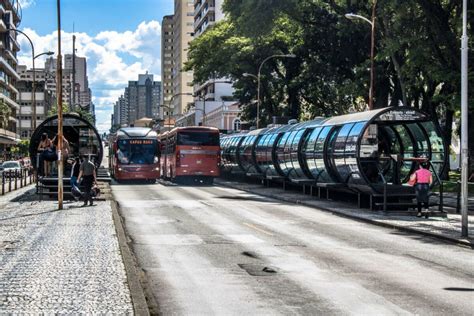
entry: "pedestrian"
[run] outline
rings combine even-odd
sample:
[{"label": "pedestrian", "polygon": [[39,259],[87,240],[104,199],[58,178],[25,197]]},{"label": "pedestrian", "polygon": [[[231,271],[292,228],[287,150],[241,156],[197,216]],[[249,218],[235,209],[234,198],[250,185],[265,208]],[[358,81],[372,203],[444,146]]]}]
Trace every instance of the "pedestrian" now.
[{"label": "pedestrian", "polygon": [[415,189],[417,202],[417,208],[418,210],[417,217],[422,217],[422,205],[424,208],[425,218],[429,218],[429,196],[430,186],[433,182],[432,174],[429,170],[429,162],[420,162],[419,165],[419,169],[412,174],[410,178],[411,182],[414,182]]},{"label": "pedestrian", "polygon": [[45,177],[49,175],[50,167],[49,169],[50,165],[49,162],[55,160],[54,156],[55,154],[53,149],[53,145],[50,139],[49,138],[47,133],[43,133],[41,136],[41,140],[39,144],[37,149],[40,154],[39,157],[39,168],[40,168],[42,172],[40,173]]},{"label": "pedestrian", "polygon": [[80,166],[80,169],[78,177],[78,182],[83,178],[82,184],[84,188],[84,202],[83,206],[87,206],[88,202],[92,207],[93,203],[93,198],[91,194],[92,187],[96,182],[96,173],[95,166],[90,160],[88,155],[86,157]]},{"label": "pedestrian", "polygon": [[77,182],[79,176],[81,163],[79,157],[76,157],[74,160],[71,170],[71,174],[70,181],[71,187],[76,186],[77,188],[78,184],[78,180]]}]

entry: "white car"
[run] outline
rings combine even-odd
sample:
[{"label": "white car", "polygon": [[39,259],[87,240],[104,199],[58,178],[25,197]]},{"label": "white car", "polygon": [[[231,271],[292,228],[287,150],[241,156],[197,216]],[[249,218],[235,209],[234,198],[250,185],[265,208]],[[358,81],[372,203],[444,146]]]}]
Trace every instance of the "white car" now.
[{"label": "white car", "polygon": [[5,177],[9,177],[11,171],[11,175],[14,176],[14,172],[17,171],[17,177],[21,177],[22,175],[22,169],[21,164],[17,161],[4,161],[2,165],[2,171]]}]

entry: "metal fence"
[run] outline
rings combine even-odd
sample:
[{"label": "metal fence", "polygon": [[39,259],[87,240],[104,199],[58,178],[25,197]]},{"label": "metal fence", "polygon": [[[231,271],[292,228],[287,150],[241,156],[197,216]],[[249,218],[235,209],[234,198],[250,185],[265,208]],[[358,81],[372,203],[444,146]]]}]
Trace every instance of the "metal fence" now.
[{"label": "metal fence", "polygon": [[9,192],[19,189],[36,182],[36,180],[34,172],[29,170],[24,169],[22,170],[13,170],[3,171],[0,178],[1,184],[1,195],[4,195]]}]

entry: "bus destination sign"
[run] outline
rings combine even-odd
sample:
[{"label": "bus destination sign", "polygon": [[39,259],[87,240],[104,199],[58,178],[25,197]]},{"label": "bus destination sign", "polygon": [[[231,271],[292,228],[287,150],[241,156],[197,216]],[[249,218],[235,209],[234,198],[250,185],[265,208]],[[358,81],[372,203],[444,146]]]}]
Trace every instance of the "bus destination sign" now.
[{"label": "bus destination sign", "polygon": [[130,139],[129,144],[134,145],[147,145],[154,144],[154,140],[144,139],[139,139],[137,140],[131,140]]}]

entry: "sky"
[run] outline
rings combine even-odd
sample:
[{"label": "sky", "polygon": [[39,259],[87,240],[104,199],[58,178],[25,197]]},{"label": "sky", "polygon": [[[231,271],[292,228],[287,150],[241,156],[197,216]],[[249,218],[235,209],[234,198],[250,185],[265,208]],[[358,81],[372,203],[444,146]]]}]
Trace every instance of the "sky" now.
[{"label": "sky", "polygon": [[[138,80],[138,75],[147,72],[154,74],[154,80],[161,80],[161,22],[164,15],[173,14],[173,0],[61,0],[61,23],[62,55],[72,54],[72,39],[73,29],[76,36],[76,55],[87,58],[87,70],[90,89],[92,90],[92,100],[96,107],[97,127],[100,133],[107,132],[110,127],[110,117],[113,112],[113,105],[124,90],[130,80]],[[48,51],[54,51],[57,57],[57,15],[56,0],[20,0],[22,8],[22,20],[18,28],[27,34],[32,40],[36,54]],[[31,67],[31,46],[25,37],[19,34],[17,38],[21,48],[18,57],[19,63]],[[35,67],[40,68],[44,67],[44,58],[42,56],[35,60]]]}]

